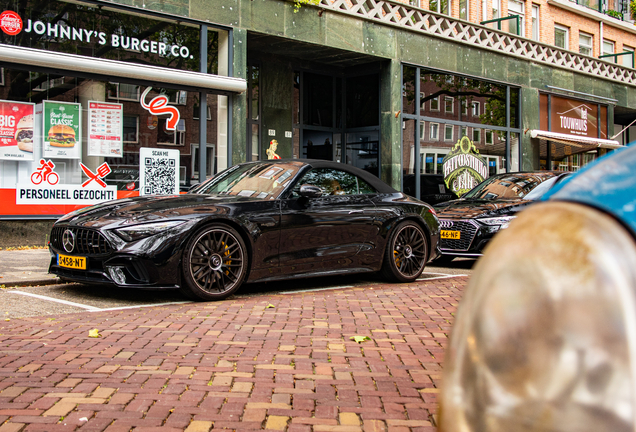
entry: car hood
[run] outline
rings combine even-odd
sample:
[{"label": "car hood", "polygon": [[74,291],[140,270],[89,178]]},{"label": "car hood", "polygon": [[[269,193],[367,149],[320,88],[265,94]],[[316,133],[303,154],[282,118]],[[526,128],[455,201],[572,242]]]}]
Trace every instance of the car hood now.
[{"label": "car hood", "polygon": [[[73,225],[94,228],[111,228],[119,226],[179,219],[184,220],[210,214],[226,214],[230,212],[232,206],[242,202],[253,202],[256,200],[245,197],[190,194],[169,196],[147,196],[116,200],[85,208],[68,214],[59,219],[57,223],[65,222]],[[255,201],[263,203],[262,199]]]},{"label": "car hood", "polygon": [[494,217],[515,214],[533,201],[519,199],[519,200],[504,199],[496,200],[481,200],[459,199],[445,202],[435,207],[439,219],[470,219],[484,217]]}]

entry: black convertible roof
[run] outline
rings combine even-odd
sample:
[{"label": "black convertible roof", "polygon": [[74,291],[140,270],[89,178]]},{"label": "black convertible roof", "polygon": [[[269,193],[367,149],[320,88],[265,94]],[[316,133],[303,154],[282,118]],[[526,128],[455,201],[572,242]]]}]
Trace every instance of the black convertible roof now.
[{"label": "black convertible roof", "polygon": [[399,192],[381,180],[373,174],[351,165],[331,161],[312,159],[277,159],[275,160],[267,160],[259,161],[264,163],[269,162],[278,163],[293,162],[297,163],[299,162],[309,166],[312,168],[329,168],[341,170],[355,175],[363,179],[376,189],[379,193],[395,193]]}]

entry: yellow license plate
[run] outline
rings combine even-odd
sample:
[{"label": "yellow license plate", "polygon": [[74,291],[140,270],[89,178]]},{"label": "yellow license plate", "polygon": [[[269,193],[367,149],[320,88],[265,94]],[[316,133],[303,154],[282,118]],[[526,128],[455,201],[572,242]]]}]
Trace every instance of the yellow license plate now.
[{"label": "yellow license plate", "polygon": [[460,231],[441,230],[441,238],[444,239],[451,239],[456,240],[460,239],[461,233]]},{"label": "yellow license plate", "polygon": [[76,257],[63,255],[59,254],[58,257],[58,266],[62,267],[74,269],[86,270],[87,266],[87,261],[86,257]]}]

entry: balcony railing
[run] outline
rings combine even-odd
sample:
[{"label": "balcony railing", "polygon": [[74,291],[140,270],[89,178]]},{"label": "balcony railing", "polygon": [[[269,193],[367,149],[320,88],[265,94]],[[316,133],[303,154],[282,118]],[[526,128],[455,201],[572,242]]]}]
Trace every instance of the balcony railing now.
[{"label": "balcony railing", "polygon": [[410,5],[387,0],[321,0],[319,6],[326,10],[358,17],[367,20],[461,43],[475,45],[484,49],[513,56],[540,63],[630,85],[636,87],[636,71],[626,67],[527,39],[480,25],[442,15]]}]

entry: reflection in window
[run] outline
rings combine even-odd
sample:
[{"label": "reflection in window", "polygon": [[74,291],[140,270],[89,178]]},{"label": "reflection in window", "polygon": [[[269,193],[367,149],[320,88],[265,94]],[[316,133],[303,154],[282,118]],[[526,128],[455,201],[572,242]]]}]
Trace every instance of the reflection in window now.
[{"label": "reflection in window", "polygon": [[133,143],[135,144],[139,142],[139,116],[133,116],[123,115],[123,141],[126,143]]},{"label": "reflection in window", "polygon": [[444,140],[447,141],[453,141],[453,125],[445,125],[445,131]]},{"label": "reflection in window", "polygon": [[431,99],[430,102],[431,111],[438,111],[440,110],[439,105],[439,96]]},{"label": "reflection in window", "polygon": [[474,129],[473,131],[473,135],[472,139],[474,143],[479,143],[481,140],[481,130],[479,129]]},{"label": "reflection in window", "polygon": [[493,145],[494,144],[493,131],[491,130],[486,130],[485,133],[485,144],[489,145]]},{"label": "reflection in window", "polygon": [[129,84],[123,83],[109,83],[108,90],[108,97],[112,99],[122,100],[139,101],[140,99],[140,86],[136,85]]},{"label": "reflection in window", "polygon": [[[510,125],[506,124],[506,86],[471,78],[446,74],[422,71],[420,75],[420,87],[425,96],[420,102],[425,108],[419,115],[439,118],[440,104],[440,97],[443,97],[445,117],[460,121],[460,115],[454,111],[454,98],[461,98],[472,110],[471,123],[478,123],[502,127],[518,127],[519,88],[510,88],[510,112],[511,118]],[[468,116],[463,116],[462,120],[467,120]],[[426,108],[429,101],[428,110]]]},{"label": "reflection in window", "polygon": [[323,191],[323,195],[353,195],[374,193],[376,192],[367,182],[352,174],[344,171],[324,168],[325,169],[314,169],[307,173],[295,186],[293,196],[300,196],[299,193],[300,186],[306,184],[320,187]]},{"label": "reflection in window", "polygon": [[430,139],[431,141],[435,141],[439,140],[439,124],[437,123],[431,123],[430,126]]},{"label": "reflection in window", "polygon": [[446,97],[444,98],[445,108],[445,113],[450,114],[454,113],[454,98],[452,97]]},{"label": "reflection in window", "polygon": [[472,116],[474,117],[478,117],[480,114],[480,103],[478,102],[473,102],[472,105]]}]

